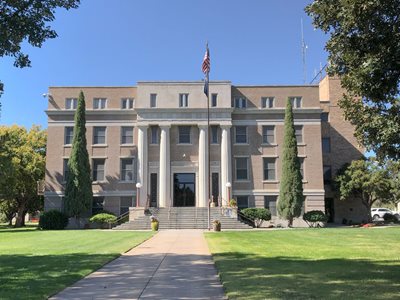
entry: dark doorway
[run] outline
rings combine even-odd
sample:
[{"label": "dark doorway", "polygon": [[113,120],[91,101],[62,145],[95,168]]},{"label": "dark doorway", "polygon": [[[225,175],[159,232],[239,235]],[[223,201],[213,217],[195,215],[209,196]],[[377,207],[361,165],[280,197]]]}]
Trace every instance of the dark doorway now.
[{"label": "dark doorway", "polygon": [[219,204],[218,202],[219,192],[219,173],[212,173],[212,199],[216,206],[220,205]]},{"label": "dark doorway", "polygon": [[334,221],[334,199],[332,198],[325,198],[325,213],[328,217],[328,223],[333,223]]},{"label": "dark doorway", "polygon": [[173,201],[175,206],[179,207],[186,206],[195,206],[195,173],[174,173],[174,197]]},{"label": "dark doorway", "polygon": [[157,188],[158,182],[157,177],[157,173],[151,173],[150,178],[150,207],[157,207]]}]

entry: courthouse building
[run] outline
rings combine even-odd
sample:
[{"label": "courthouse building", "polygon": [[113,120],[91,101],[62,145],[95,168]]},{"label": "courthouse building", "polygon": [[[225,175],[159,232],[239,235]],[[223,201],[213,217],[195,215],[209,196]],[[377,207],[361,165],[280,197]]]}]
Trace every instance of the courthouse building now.
[{"label": "courthouse building", "polygon": [[[210,174],[211,192],[215,205],[226,205],[229,198],[237,199],[238,207],[268,207],[275,219],[281,175],[285,108],[287,98],[292,101],[294,109],[294,121],[303,181],[305,200],[304,211],[319,210],[328,212],[332,221],[342,222],[343,218],[359,222],[363,213],[357,203],[337,201],[331,189],[332,180],[335,173],[343,164],[361,156],[363,149],[358,146],[353,134],[353,127],[343,119],[342,112],[336,104],[343,92],[338,79],[326,77],[317,85],[276,85],[248,86],[234,85],[228,81],[210,81],[210,137],[207,128],[207,101],[203,91],[203,82],[138,82],[136,86],[128,87],[49,87],[48,136],[45,188],[45,209],[63,209],[63,199],[68,160],[71,150],[75,111],[78,95],[81,90],[85,93],[87,140],[93,179],[93,198],[92,213],[105,209],[119,215],[136,206],[139,197],[138,206],[169,207],[193,206],[206,207],[208,202],[207,174]],[[210,138],[210,148],[206,141]]]}]

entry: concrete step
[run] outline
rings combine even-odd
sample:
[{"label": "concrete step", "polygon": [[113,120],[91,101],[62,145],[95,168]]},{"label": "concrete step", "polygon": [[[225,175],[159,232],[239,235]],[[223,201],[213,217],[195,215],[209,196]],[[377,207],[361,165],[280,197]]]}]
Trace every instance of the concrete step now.
[{"label": "concrete step", "polygon": [[[172,208],[151,208],[150,211],[159,221],[159,229],[206,229],[208,220],[208,212],[207,208],[189,207],[174,207]],[[220,208],[210,208],[210,218],[211,222],[214,220],[220,220],[222,229],[251,229],[252,227],[235,219],[220,215]],[[122,224],[112,229],[119,230],[147,230],[151,228],[149,216],[143,216],[133,221]]]}]

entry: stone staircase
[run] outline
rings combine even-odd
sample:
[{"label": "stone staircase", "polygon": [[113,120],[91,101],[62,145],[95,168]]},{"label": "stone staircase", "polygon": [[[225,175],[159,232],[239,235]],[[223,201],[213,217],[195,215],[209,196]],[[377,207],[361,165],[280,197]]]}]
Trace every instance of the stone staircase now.
[{"label": "stone staircase", "polygon": [[[193,207],[173,207],[169,208],[150,208],[151,213],[159,220],[159,229],[207,229],[207,225],[208,215],[207,208]],[[220,220],[222,229],[251,229],[252,227],[236,219],[221,215],[220,208],[216,207],[210,208],[210,216],[211,222],[214,220]],[[151,228],[150,221],[150,215],[144,215],[132,221],[127,222],[113,228],[115,230],[147,230]]]}]

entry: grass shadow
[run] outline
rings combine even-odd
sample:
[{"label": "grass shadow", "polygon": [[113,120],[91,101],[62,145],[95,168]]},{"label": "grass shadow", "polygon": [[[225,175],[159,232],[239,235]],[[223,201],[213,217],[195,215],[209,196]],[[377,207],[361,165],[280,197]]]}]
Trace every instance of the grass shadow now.
[{"label": "grass shadow", "polygon": [[53,294],[72,284],[86,275],[99,268],[106,263],[119,256],[119,254],[76,254],[52,255],[0,255],[0,299],[46,299]]},{"label": "grass shadow", "polygon": [[310,260],[293,257],[267,257],[234,252],[214,254],[214,259],[224,285],[230,299],[366,299],[395,299],[399,297],[400,279],[400,268],[398,259],[379,261],[334,258],[330,259]]},{"label": "grass shadow", "polygon": [[15,232],[15,233],[19,232],[23,232],[32,231],[38,229],[38,226],[36,225],[27,225],[24,227],[16,228],[12,226],[11,227],[7,225],[0,225],[0,233],[6,232],[11,233]]}]

